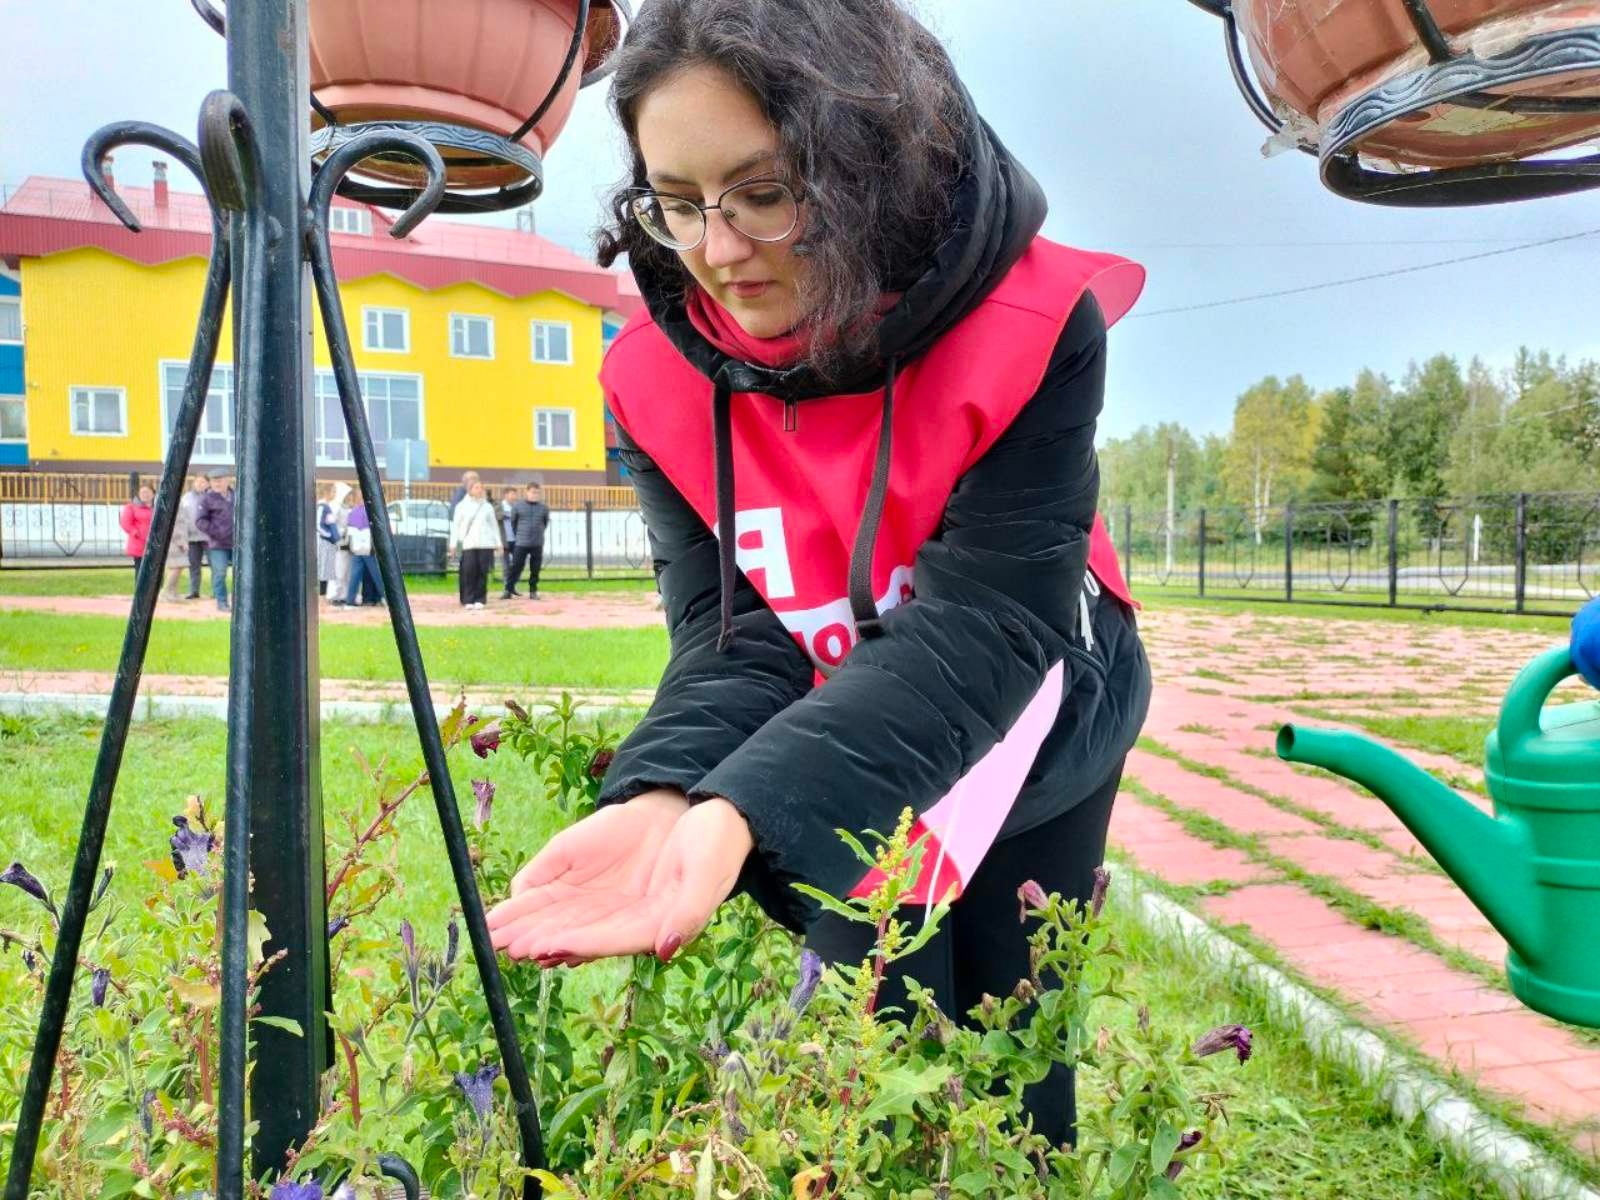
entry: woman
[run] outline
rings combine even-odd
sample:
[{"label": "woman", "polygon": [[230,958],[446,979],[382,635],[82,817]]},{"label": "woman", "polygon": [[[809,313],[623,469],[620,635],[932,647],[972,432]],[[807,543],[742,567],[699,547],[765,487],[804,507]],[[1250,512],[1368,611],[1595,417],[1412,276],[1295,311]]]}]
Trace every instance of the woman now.
[{"label": "woman", "polygon": [[334,517],[337,536],[334,572],[330,593],[332,606],[341,607],[345,605],[353,557],[349,548],[349,516],[356,502],[354,487],[341,481],[338,486],[341,490],[341,497],[336,503]]},{"label": "woman", "polygon": [[459,596],[461,606],[470,609],[483,609],[486,603],[488,577],[493,568],[495,550],[501,546],[500,523],[496,505],[486,497],[484,484],[475,478],[469,486],[467,494],[457,506],[453,517],[449,543],[450,550],[459,550]]},{"label": "woman", "polygon": [[192,564],[190,542],[204,537],[194,526],[196,506],[190,497],[197,497],[192,479],[189,488],[179,501],[164,565],[167,577],[164,598],[170,601],[179,601],[178,585],[185,567],[191,570],[191,588],[198,595],[199,576]]},{"label": "woman", "polygon": [[341,533],[339,519],[344,492],[348,491],[348,485],[338,482],[325,482],[319,486],[319,500],[315,514],[315,522],[319,595],[337,597],[337,593],[329,591],[336,580]]},{"label": "woman", "polygon": [[149,484],[140,484],[135,499],[124,505],[120,515],[120,525],[125,534],[125,553],[131,558],[133,567],[137,571],[145,551],[153,517],[154,490]]},{"label": "woman", "polygon": [[[982,792],[962,819],[994,835],[969,878],[929,846],[920,898],[962,889],[938,935],[887,974],[884,1002],[905,1008],[904,977],[932,986],[942,1010],[963,1020],[985,993],[1007,994],[1029,968],[1016,891],[1026,879],[1079,900],[1089,896],[1122,766],[1149,704],[1149,671],[1115,555],[1096,516],[1098,478],[1092,438],[1102,399],[1107,325],[1132,306],[1144,273],[1126,260],[1068,249],[1037,236],[1046,212],[1041,190],[977,116],[941,45],[891,0],[651,0],[627,40],[612,97],[632,152],[632,184],[617,195],[601,261],[626,252],[648,306],[615,341],[601,374],[624,458],[638,490],[672,634],[672,654],[652,708],[615,754],[595,814],[560,834],[522,870],[489,921],[496,946],[547,965],[653,951],[665,960],[700,931],[736,885],[830,961],[861,961],[874,931],[827,913],[789,885],[802,881],[838,896],[872,885],[834,829],[891,831],[904,806],[928,816],[969,775],[1010,781]],[[1058,1143],[1073,1137],[1072,1075],[1059,1067],[1024,1096],[1037,1128]]]},{"label": "woman", "polygon": [[344,600],[347,607],[359,604],[377,605],[384,601],[384,591],[375,556],[370,520],[360,490],[355,489],[355,503],[349,508],[346,520],[346,535],[351,562]]}]

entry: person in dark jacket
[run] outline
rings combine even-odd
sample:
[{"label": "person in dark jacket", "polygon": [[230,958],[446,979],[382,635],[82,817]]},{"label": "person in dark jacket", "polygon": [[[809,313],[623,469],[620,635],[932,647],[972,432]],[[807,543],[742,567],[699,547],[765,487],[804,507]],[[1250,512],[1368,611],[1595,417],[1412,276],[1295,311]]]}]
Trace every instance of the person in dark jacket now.
[{"label": "person in dark jacket", "polygon": [[[627,254],[647,305],[612,344],[601,378],[648,529],[671,636],[670,660],[651,708],[614,755],[594,814],[557,835],[520,872],[489,920],[495,946],[548,966],[651,951],[666,960],[702,930],[724,898],[741,889],[830,961],[861,962],[875,931],[828,912],[792,885],[862,895],[874,882],[834,830],[891,832],[907,807],[928,839],[918,905],[956,895],[942,928],[916,953],[889,966],[878,1003],[907,1009],[905,978],[930,986],[941,1010],[968,1025],[983,994],[1006,995],[1029,971],[1027,929],[1016,919],[1024,881],[1081,901],[1090,895],[1123,765],[1147,710],[1151,683],[1131,600],[1097,510],[1095,427],[1102,405],[1108,327],[1134,303],[1144,273],[1124,258],[1069,249],[1042,238],[1043,192],[975,112],[941,44],[892,0],[816,0],[652,0],[631,31],[614,78],[612,100],[631,148],[631,184],[615,195],[601,262]],[[1073,1077],[1059,1065],[1023,1092],[1035,1129],[1059,1144],[1074,1138]]]},{"label": "person in dark jacket", "polygon": [[213,594],[219,611],[229,611],[228,570],[232,564],[234,523],[234,500],[233,479],[228,472],[218,471],[211,474],[211,488],[200,496],[194,525],[207,540],[207,556],[212,575]]},{"label": "person in dark jacket", "polygon": [[502,600],[517,596],[516,588],[525,565],[528,571],[528,599],[542,601],[538,588],[542,564],[544,540],[550,517],[549,510],[542,500],[542,486],[535,481],[525,485],[524,496],[515,502],[512,515],[513,551]]}]

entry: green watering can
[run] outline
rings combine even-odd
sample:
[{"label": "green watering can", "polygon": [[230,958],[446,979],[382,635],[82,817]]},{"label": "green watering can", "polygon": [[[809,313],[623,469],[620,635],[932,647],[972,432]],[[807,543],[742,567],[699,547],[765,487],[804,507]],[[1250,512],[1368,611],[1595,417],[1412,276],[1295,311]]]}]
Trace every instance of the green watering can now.
[{"label": "green watering can", "polygon": [[1520,673],[1506,695],[1495,731],[1488,736],[1486,773],[1496,815],[1492,819],[1418,767],[1371,740],[1354,734],[1285,725],[1277,734],[1277,753],[1285,760],[1319,766],[1367,787],[1389,806],[1508,942],[1507,971],[1513,993],[1531,1009],[1579,1026],[1600,1027],[1600,755],[1600,701],[1543,707],[1556,685],[1576,672],[1568,646],[1534,658]]}]

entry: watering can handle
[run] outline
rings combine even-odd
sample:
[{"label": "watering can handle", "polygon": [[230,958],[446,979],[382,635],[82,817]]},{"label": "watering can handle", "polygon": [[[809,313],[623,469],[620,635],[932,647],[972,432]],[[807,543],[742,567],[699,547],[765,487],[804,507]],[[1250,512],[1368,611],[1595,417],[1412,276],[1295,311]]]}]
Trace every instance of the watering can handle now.
[{"label": "watering can handle", "polygon": [[1526,665],[1518,675],[1508,691],[1499,716],[1498,727],[1499,744],[1504,748],[1513,746],[1541,732],[1540,716],[1546,699],[1562,681],[1577,673],[1569,646],[1560,646],[1542,654]]}]

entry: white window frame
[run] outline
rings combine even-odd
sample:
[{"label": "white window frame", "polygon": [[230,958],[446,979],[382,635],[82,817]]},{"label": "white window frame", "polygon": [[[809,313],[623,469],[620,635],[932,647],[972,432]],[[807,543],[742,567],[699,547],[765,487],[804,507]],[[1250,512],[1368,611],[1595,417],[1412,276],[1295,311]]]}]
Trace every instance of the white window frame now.
[{"label": "white window frame", "polygon": [[[533,444],[535,450],[555,452],[573,452],[577,450],[577,411],[573,408],[542,407],[533,409]],[[568,419],[568,427],[572,437],[569,445],[540,444],[540,416],[547,414],[565,414]]]},{"label": "white window frame", "polygon": [[[534,319],[530,321],[530,357],[533,362],[546,365],[574,365],[574,344],[572,323],[568,321],[557,321]],[[562,328],[565,333],[567,357],[563,359],[543,358],[539,357],[539,340],[538,333],[541,328]]]},{"label": "white window frame", "polygon": [[[417,387],[418,422],[417,440],[427,440],[426,391],[425,375],[415,372],[385,371],[360,371],[358,375],[364,405],[370,404],[369,379],[374,376],[382,376],[388,379],[402,379],[414,381]],[[313,445],[324,440],[317,424],[321,418],[321,396],[316,387],[316,382],[332,383],[336,392],[337,383],[332,368],[318,366],[314,371],[313,398],[318,406],[313,416]],[[315,459],[317,467],[354,468],[353,448],[348,458],[335,458],[316,450]],[[387,440],[380,454],[380,465],[386,457]],[[345,443],[350,444],[349,431],[346,427]],[[369,407],[368,416],[370,427],[371,415]]]},{"label": "white window frame", "polygon": [[[369,352],[380,353],[406,354],[411,351],[410,319],[409,309],[378,306],[363,306],[362,311],[363,339],[363,349]],[[385,316],[398,315],[402,322],[403,343],[399,348],[374,345],[371,340],[372,327],[369,318],[373,315]],[[378,323],[381,331],[382,320]]]},{"label": "white window frame", "polygon": [[[449,319],[450,357],[474,360],[491,360],[495,358],[495,322],[493,317],[481,314],[451,312]],[[464,323],[481,320],[487,327],[487,354],[475,354],[456,351],[456,331],[458,322]]]},{"label": "white window frame", "polygon": [[0,336],[0,345],[22,345],[24,340],[22,335],[24,330],[21,299],[20,295],[5,295],[0,297],[0,305],[14,305],[17,312],[17,320],[19,336],[13,339]]},{"label": "white window frame", "polygon": [[371,212],[364,208],[336,206],[329,209],[329,232],[359,236],[370,236],[372,232]]},{"label": "white window frame", "polygon": [[[187,377],[188,360],[164,359],[157,362],[157,393],[160,398],[160,414],[163,457],[170,447],[175,403],[181,403],[181,393],[174,399],[169,397],[166,372],[171,368],[182,368]],[[234,466],[237,462],[233,455],[211,453],[201,449],[201,442],[207,435],[202,427],[197,433],[196,444],[190,460],[193,464]],[[220,370],[233,371],[234,365],[231,361],[217,360],[213,362],[213,375]],[[230,428],[227,435],[230,442],[237,448],[238,429]]]},{"label": "white window frame", "polygon": [[[127,388],[107,385],[69,385],[69,430],[72,437],[88,437],[125,438],[129,436],[127,408]],[[114,432],[88,430],[80,429],[76,419],[76,401],[80,393],[116,393],[119,401],[119,430]]]},{"label": "white window frame", "polygon": [[27,427],[28,421],[25,395],[5,393],[0,395],[0,404],[16,401],[21,405],[23,417],[22,422],[22,435],[16,438],[0,436],[0,444],[25,444],[27,440]]}]

